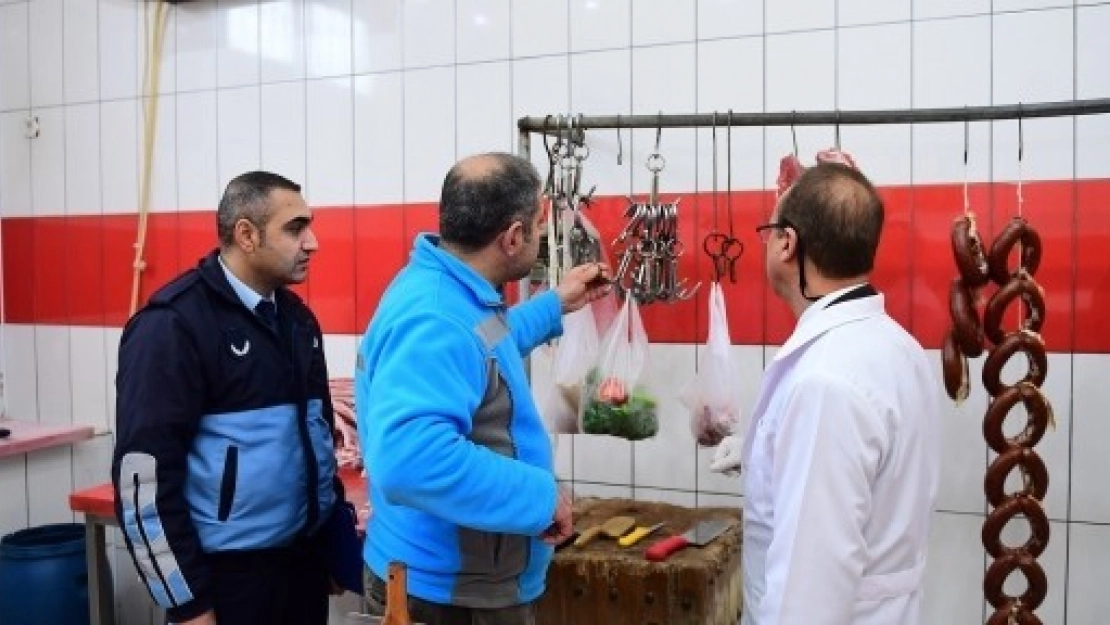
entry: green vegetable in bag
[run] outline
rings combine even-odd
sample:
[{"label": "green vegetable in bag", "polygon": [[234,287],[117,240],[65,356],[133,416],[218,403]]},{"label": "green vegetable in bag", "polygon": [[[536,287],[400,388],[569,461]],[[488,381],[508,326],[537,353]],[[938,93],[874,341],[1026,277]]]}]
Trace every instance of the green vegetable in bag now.
[{"label": "green vegetable in bag", "polygon": [[597,369],[593,369],[587,376],[584,392],[582,431],[588,434],[610,435],[631,440],[642,440],[653,436],[658,432],[657,401],[641,389],[637,388],[629,395],[622,380],[612,377],[599,381]]}]

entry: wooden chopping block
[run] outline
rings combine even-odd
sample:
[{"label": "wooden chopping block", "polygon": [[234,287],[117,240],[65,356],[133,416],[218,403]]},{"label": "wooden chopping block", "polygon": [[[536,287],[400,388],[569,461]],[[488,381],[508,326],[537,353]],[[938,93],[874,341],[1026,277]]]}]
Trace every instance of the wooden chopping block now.
[{"label": "wooden chopping block", "polygon": [[[613,541],[594,541],[583,547],[567,546],[556,553],[547,576],[547,590],[537,605],[537,625],[564,625],[571,623],[617,625],[735,625],[742,609],[740,557],[741,533],[739,508],[686,508],[668,504],[620,499],[579,498],[575,503],[575,525],[586,528],[618,515],[633,516],[639,525],[647,526],[662,522],[665,526],[633,546],[624,547]],[[719,537],[704,547],[683,549],[663,562],[649,562],[643,554],[650,546],[668,537],[683,533],[698,522],[711,519],[728,519],[733,525]]]}]

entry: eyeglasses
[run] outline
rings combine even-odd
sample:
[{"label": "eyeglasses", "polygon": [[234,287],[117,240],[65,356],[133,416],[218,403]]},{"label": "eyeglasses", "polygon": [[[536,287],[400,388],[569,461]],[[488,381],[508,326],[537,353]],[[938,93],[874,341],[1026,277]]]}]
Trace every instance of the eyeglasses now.
[{"label": "eyeglasses", "polygon": [[779,220],[779,221],[763,224],[756,227],[755,230],[759,236],[761,242],[765,244],[769,239],[772,230],[781,230],[787,228],[793,228],[793,225],[789,222],[785,220]]}]

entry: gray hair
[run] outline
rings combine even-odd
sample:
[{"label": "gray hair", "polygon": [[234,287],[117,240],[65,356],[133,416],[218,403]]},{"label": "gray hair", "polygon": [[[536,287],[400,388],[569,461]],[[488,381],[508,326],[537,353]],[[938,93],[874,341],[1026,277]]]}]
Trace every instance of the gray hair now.
[{"label": "gray hair", "polygon": [[[538,209],[540,178],[534,166],[528,160],[506,153],[488,153],[465,159],[451,168],[443,184],[439,209],[439,228],[442,239],[463,249],[472,251],[484,248],[515,221],[522,221],[524,237],[529,241],[533,234],[532,222]],[[474,160],[489,160],[491,167],[474,168]]]},{"label": "gray hair", "polygon": [[302,190],[299,185],[277,174],[264,171],[252,171],[238,176],[229,182],[219,203],[217,214],[217,228],[220,245],[225,248],[234,244],[234,227],[239,220],[246,219],[260,229],[264,229],[270,217],[269,206],[269,195],[275,189],[284,189],[298,193]]}]

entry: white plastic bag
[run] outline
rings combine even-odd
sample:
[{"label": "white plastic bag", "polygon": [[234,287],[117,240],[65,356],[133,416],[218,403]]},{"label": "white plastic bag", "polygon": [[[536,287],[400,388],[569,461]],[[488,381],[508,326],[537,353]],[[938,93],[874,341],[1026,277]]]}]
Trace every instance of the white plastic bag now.
[{"label": "white plastic bag", "polygon": [[740,386],[738,368],[732,355],[724,295],[720,283],[714,282],[711,287],[709,298],[709,328],[707,342],[702,351],[697,376],[681,399],[689,410],[691,431],[700,446],[716,446],[738,426],[741,416],[741,401],[738,390]]},{"label": "white plastic bag", "polygon": [[[551,383],[541,403],[541,409],[551,432],[555,434],[575,434],[580,432],[579,420],[582,389],[586,376],[598,359],[600,336],[606,327],[599,315],[611,318],[612,296],[607,295],[563,317],[563,334],[552,348],[554,353],[551,372]],[[569,233],[576,225],[585,231],[585,235],[596,241],[599,236],[595,227],[585,215],[564,207],[559,214],[562,231]],[[564,243],[561,248],[559,277],[561,281],[562,272],[574,266],[570,246]]]},{"label": "white plastic bag", "polygon": [[581,403],[582,424],[581,431],[587,434],[605,434],[633,440],[640,440],[654,436],[658,432],[657,401],[638,384],[647,359],[648,340],[635,299],[628,296],[604,336],[596,364],[587,375]]},{"label": "white plastic bag", "polygon": [[563,319],[564,333],[555,347],[551,373],[551,383],[542,407],[543,413],[548,422],[551,432],[559,434],[579,434],[580,399],[585,378],[598,357],[599,339],[593,308],[587,305],[577,311],[565,315]]}]

